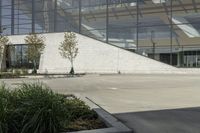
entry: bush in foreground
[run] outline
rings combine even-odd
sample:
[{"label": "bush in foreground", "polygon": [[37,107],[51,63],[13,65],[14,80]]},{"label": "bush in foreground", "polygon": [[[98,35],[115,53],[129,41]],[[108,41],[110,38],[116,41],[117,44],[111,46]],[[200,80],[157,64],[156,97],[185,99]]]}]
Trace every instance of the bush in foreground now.
[{"label": "bush in foreground", "polygon": [[19,132],[16,130],[18,130],[16,126],[17,126],[16,122],[12,118],[15,109],[13,103],[14,100],[12,95],[10,91],[6,89],[5,85],[1,85],[3,86],[0,86],[0,133],[11,133],[13,129],[14,130],[16,131],[14,132]]},{"label": "bush in foreground", "polygon": [[[93,111],[82,101],[73,96],[66,96],[59,94],[55,93],[46,86],[40,83],[35,84],[24,84],[19,87],[13,91],[9,91],[4,85],[0,87],[0,133],[56,133],[64,131],[72,131],[86,129],[92,129],[105,126],[98,120],[97,114]],[[90,125],[97,125],[94,127],[88,125]]]}]

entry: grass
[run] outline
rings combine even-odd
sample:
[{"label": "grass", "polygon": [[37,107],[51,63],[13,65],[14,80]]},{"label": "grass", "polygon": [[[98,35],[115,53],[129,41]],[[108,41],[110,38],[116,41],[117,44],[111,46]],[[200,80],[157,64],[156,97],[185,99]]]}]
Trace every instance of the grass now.
[{"label": "grass", "polygon": [[0,133],[57,133],[67,131],[73,131],[93,129],[105,127],[103,123],[99,120],[97,114],[88,107],[84,102],[72,95],[66,96],[59,94],[55,93],[48,87],[40,83],[36,83],[32,84],[24,84],[15,89],[16,90],[11,91],[4,85],[0,85]]},{"label": "grass", "polygon": [[17,126],[16,122],[17,123],[13,118],[15,110],[14,104],[13,104],[15,100],[15,99],[12,94],[8,89],[7,90],[4,84],[2,86],[1,84],[0,91],[0,133],[12,133],[12,130],[16,130],[14,131],[18,132]]},{"label": "grass", "polygon": [[19,74],[15,74],[8,72],[0,72],[0,78],[3,79],[16,78],[20,78],[20,75]]}]

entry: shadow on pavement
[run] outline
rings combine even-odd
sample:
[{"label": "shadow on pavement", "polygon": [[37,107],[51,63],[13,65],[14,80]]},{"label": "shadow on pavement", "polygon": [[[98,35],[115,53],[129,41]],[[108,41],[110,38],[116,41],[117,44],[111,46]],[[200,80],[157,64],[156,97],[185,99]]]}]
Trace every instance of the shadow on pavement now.
[{"label": "shadow on pavement", "polygon": [[118,119],[130,128],[134,130],[134,133],[200,133],[200,107],[196,107],[194,108],[186,108],[180,109],[162,110],[155,111],[135,112],[115,114],[114,114]]}]

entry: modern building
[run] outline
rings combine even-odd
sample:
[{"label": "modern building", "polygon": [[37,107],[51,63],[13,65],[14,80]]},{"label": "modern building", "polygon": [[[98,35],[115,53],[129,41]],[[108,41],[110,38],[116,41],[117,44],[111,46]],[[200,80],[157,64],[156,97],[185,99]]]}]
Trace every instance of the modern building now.
[{"label": "modern building", "polygon": [[27,46],[24,42],[25,35],[32,33],[42,33],[46,37],[47,45],[44,53],[38,61],[38,67],[41,72],[49,71],[56,72],[62,72],[69,67],[63,58],[59,56],[58,45],[63,39],[63,32],[67,32],[71,31],[77,34],[80,45],[80,57],[78,57],[76,67],[81,72],[132,72],[136,70],[141,71],[151,71],[162,70],[176,69],[176,67],[199,68],[200,64],[200,0],[0,0],[0,27],[4,30],[2,35],[8,35],[13,45],[7,46],[5,53],[2,63],[4,68],[31,68],[32,64],[26,57],[25,52]]}]

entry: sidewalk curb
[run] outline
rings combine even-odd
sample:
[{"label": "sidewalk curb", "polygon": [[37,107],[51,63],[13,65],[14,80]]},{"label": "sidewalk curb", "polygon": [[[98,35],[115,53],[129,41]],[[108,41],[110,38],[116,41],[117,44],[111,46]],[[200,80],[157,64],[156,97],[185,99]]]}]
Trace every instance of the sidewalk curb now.
[{"label": "sidewalk curb", "polygon": [[108,128],[99,129],[93,130],[87,130],[83,131],[71,132],[69,133],[133,133],[133,131],[126,126],[109,113],[103,109],[99,107],[92,102],[86,98],[83,98],[82,96],[81,100],[82,100],[92,109],[97,113],[99,117],[108,127]]}]

